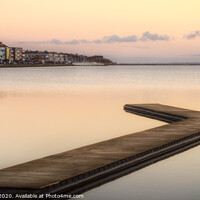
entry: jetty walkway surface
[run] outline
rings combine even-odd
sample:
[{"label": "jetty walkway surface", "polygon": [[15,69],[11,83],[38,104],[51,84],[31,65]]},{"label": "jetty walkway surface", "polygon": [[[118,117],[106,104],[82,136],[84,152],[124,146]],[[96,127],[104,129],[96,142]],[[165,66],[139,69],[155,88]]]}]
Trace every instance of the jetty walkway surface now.
[{"label": "jetty walkway surface", "polygon": [[147,130],[123,136],[83,147],[32,161],[0,170],[0,194],[21,194],[25,193],[46,194],[78,194],[93,188],[144,167],[198,145],[200,144],[200,112],[158,104],[126,104],[123,109],[127,112],[170,123],[165,125]]}]

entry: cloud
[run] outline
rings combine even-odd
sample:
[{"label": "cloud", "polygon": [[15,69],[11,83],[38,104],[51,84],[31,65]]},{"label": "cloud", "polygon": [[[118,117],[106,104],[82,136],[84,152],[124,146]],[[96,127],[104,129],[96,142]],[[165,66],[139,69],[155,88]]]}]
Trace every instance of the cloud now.
[{"label": "cloud", "polygon": [[164,35],[152,34],[151,33],[147,31],[148,32],[144,32],[141,38],[139,39],[144,42],[149,40],[152,41],[158,41],[158,40],[162,41],[166,41],[170,40],[170,37],[168,35]]},{"label": "cloud", "polygon": [[148,49],[150,47],[146,46],[122,46],[120,47],[124,47],[127,48],[125,47],[133,48],[144,49]]},{"label": "cloud", "polygon": [[184,36],[184,38],[189,39],[194,39],[198,37],[200,37],[200,31],[193,31],[195,32],[191,32],[190,34]]},{"label": "cloud", "polygon": [[114,43],[119,42],[117,43],[128,42],[137,42],[138,40],[137,36],[135,35],[128,36],[122,37],[117,36],[119,35],[113,35],[109,36],[105,36],[101,41],[101,43]]},{"label": "cloud", "polygon": [[20,41],[16,43],[21,44],[33,44],[37,45],[44,44],[49,44],[64,45],[72,45],[84,43],[89,43],[89,41],[82,39],[84,40],[75,40],[67,41],[63,41],[56,39],[51,39],[53,40],[45,41]]},{"label": "cloud", "polygon": [[20,41],[15,43],[22,44],[33,44],[38,45],[43,44],[47,44],[50,42],[46,41]]},{"label": "cloud", "polygon": [[62,44],[62,42],[60,40],[54,39],[50,41],[52,42],[50,43],[55,44]]},{"label": "cloud", "polygon": [[57,39],[53,39],[48,41],[22,41],[16,42],[19,44],[33,44],[38,45],[45,44],[64,45],[68,45],[85,44],[92,43],[97,44],[101,44],[124,43],[133,43],[143,41],[141,42],[154,41],[166,41],[170,40],[170,37],[167,35],[151,34],[151,33],[147,31],[148,32],[144,32],[141,37],[139,37],[135,35],[133,35],[121,37],[117,35],[104,36],[102,39],[98,39],[90,41],[85,39],[77,40],[62,41]]}]

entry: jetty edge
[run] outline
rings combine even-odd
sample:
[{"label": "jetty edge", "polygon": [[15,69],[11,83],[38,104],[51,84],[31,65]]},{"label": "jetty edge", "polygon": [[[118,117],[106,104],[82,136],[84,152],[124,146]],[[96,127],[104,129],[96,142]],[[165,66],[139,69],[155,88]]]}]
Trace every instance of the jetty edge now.
[{"label": "jetty edge", "polygon": [[126,104],[123,109],[127,112],[170,123],[165,125],[158,127],[135,133],[119,137],[83,147],[62,153],[50,156],[0,170],[0,194],[10,194],[12,195],[29,193],[34,194],[79,194],[135,171],[159,161],[196,146],[200,144],[200,112],[186,109],[158,104]]}]

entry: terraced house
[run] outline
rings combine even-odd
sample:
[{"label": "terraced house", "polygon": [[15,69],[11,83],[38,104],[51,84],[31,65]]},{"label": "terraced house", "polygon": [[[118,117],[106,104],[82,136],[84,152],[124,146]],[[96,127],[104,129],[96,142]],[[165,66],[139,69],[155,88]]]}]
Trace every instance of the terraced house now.
[{"label": "terraced house", "polygon": [[13,62],[18,63],[22,63],[22,48],[16,47],[9,47],[4,44],[1,41],[0,43],[0,64],[4,64],[15,63]]},{"label": "terraced house", "polygon": [[3,63],[6,59],[6,49],[8,47],[1,42],[0,43],[0,63]]},{"label": "terraced house", "polygon": [[18,47],[9,47],[4,44],[0,41],[0,64],[48,64],[52,65],[57,64],[64,64],[85,63],[90,62],[94,64],[95,63],[101,63],[110,64],[114,63],[110,60],[106,59],[102,56],[90,56],[90,57],[83,55],[65,53],[51,52],[45,51],[41,51],[23,50],[22,48]]}]

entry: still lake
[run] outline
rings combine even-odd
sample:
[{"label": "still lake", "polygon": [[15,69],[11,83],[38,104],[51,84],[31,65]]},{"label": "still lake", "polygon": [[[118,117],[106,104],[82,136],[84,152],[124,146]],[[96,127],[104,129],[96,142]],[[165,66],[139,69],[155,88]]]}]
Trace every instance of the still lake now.
[{"label": "still lake", "polygon": [[[1,112],[0,119],[1,123],[0,130],[1,136],[0,169],[46,156],[105,140],[166,124],[161,122],[126,113],[123,109],[124,104],[157,103],[186,108],[200,111],[200,66],[90,66],[78,67],[74,66],[62,67],[28,68],[0,68],[0,108]],[[200,196],[200,147],[196,147],[188,151],[150,166],[85,193],[85,200],[98,200],[102,199],[111,200],[131,199],[140,200],[199,200]]]}]

